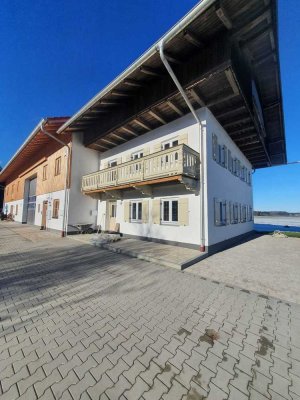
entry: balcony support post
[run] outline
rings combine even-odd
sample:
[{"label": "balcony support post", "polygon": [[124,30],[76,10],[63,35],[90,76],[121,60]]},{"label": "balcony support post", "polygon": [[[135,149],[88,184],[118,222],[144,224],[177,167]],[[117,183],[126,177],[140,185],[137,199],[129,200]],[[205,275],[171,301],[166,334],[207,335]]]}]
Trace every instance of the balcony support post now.
[{"label": "balcony support post", "polygon": [[187,96],[183,88],[177,78],[165,55],[164,50],[164,39],[159,42],[157,47],[161,60],[164,65],[177,88],[191,112],[195,119],[199,127],[199,141],[200,167],[200,251],[203,252],[205,251],[205,223],[204,219],[205,215],[204,208],[205,195],[204,188],[204,160],[207,158],[204,158],[203,143],[203,131],[202,124],[195,110]]}]

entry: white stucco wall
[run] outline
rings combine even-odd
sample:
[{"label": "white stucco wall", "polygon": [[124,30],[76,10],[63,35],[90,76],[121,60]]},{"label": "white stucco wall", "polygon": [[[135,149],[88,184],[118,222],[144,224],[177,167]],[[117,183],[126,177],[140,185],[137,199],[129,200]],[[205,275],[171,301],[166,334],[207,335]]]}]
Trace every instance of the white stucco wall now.
[{"label": "white stucco wall", "polygon": [[[48,204],[46,220],[46,228],[49,229],[62,231],[63,227],[63,223],[64,203],[64,190],[59,190],[61,191],[57,191],[37,196],[36,200],[35,221],[35,225],[41,226],[42,222],[42,216],[43,202],[48,200]],[[53,208],[53,200],[57,199],[59,200],[59,209],[58,218],[52,218]],[[40,206],[40,212],[39,209],[39,204]]]},{"label": "white stucco wall", "polygon": [[219,143],[226,146],[231,152],[232,157],[237,157],[248,170],[252,172],[252,166],[248,160],[235,144],[210,111],[206,109],[207,116],[206,119],[206,141],[207,167],[205,184],[207,192],[206,199],[207,227],[206,233],[207,239],[207,244],[212,245],[231,238],[248,232],[253,230],[253,221],[234,224],[230,224],[223,226],[216,226],[214,215],[214,198],[218,198],[227,201],[235,202],[253,207],[253,191],[252,187],[238,177],[232,174],[228,169],[223,167],[213,160],[212,143],[212,138],[213,134],[217,135]]},{"label": "white stucco wall", "polygon": [[70,196],[69,205],[69,230],[71,230],[71,226],[79,222],[84,223],[90,223],[95,224],[97,217],[97,200],[81,193],[81,186],[82,176],[98,170],[99,162],[99,152],[85,147],[82,143],[82,134],[76,131],[72,136],[72,155],[71,178]]},{"label": "white stucco wall", "polygon": [[[17,222],[22,222],[23,208],[23,199],[19,200],[4,203],[3,207],[3,211],[9,213],[10,213],[11,206],[13,206],[13,210],[14,220]],[[16,207],[18,204],[18,213],[16,216]]]}]

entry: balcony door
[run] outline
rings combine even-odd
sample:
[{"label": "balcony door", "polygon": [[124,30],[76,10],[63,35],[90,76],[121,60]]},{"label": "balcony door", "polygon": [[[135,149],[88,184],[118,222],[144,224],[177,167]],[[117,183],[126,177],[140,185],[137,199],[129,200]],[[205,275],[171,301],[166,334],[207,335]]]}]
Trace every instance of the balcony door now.
[{"label": "balcony door", "polygon": [[116,229],[116,218],[117,202],[115,201],[107,201],[108,215],[107,226],[109,231],[115,231]]}]

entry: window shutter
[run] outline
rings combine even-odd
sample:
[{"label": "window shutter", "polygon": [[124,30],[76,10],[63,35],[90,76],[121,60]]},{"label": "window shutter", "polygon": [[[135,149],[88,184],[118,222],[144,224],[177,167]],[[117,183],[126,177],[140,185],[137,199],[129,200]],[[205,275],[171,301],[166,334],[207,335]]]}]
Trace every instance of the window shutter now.
[{"label": "window shutter", "polygon": [[152,201],[152,220],[153,224],[160,224],[160,200],[156,199]]},{"label": "window shutter", "polygon": [[149,217],[149,201],[147,200],[143,200],[142,203],[142,223],[148,223]]},{"label": "window shutter", "polygon": [[129,201],[125,201],[124,204],[124,222],[130,222],[130,203]]},{"label": "window shutter", "polygon": [[155,143],[153,147],[153,151],[154,153],[157,152],[161,151],[161,143],[159,142],[160,143]]},{"label": "window shutter", "polygon": [[217,156],[218,146],[217,137],[214,133],[212,139],[213,155],[213,160],[217,161]]},{"label": "window shutter", "polygon": [[188,198],[180,198],[178,201],[178,219],[179,225],[185,226],[189,225],[189,203]]},{"label": "window shutter", "polygon": [[150,150],[147,146],[146,148],[143,148],[143,156],[146,156],[150,154]]},{"label": "window shutter", "polygon": [[219,226],[221,223],[220,217],[221,219],[220,210],[220,201],[217,199],[215,199],[214,202],[214,209],[215,221],[215,225]]},{"label": "window shutter", "polygon": [[188,145],[188,134],[187,132],[185,133],[180,135],[178,140],[178,144],[180,145],[183,144]]},{"label": "window shutter", "polygon": [[229,225],[231,222],[231,202],[226,201],[226,225]]},{"label": "window shutter", "polygon": [[102,160],[101,163],[102,169],[104,169],[108,168],[108,162],[106,160]]},{"label": "window shutter", "polygon": [[226,169],[227,167],[227,148],[224,144],[223,149],[224,147],[224,156],[223,165]]}]

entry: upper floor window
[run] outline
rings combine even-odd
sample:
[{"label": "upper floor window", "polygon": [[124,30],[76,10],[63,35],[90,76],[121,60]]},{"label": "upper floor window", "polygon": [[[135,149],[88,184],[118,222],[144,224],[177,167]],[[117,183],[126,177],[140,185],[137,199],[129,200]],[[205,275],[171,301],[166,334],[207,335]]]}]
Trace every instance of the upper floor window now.
[{"label": "upper floor window", "polygon": [[110,167],[114,167],[117,166],[117,160],[112,160],[108,162],[108,166]]},{"label": "upper floor window", "polygon": [[218,200],[220,199],[215,199],[215,205],[214,203],[215,211],[215,225],[218,226],[226,225],[226,212],[227,206],[226,201]]},{"label": "upper floor window", "polygon": [[55,159],[55,175],[59,175],[61,172],[61,157],[59,157]]},{"label": "upper floor window", "polygon": [[47,167],[49,166],[45,165],[43,167],[43,180],[46,180],[47,178]]},{"label": "upper floor window", "polygon": [[172,140],[174,139],[167,141],[163,143],[162,144],[162,149],[165,150],[169,148],[177,146],[179,143],[178,139]]},{"label": "upper floor window", "polygon": [[135,160],[143,157],[143,152],[141,151],[136,151],[138,152],[132,153],[131,158],[133,160]]},{"label": "upper floor window", "polygon": [[15,187],[14,183],[12,186],[11,193],[12,195],[14,192],[14,185]]}]

